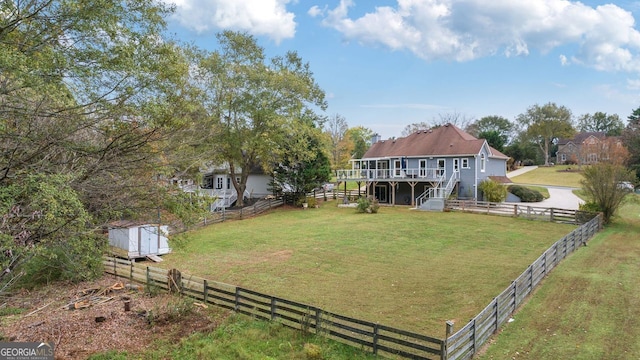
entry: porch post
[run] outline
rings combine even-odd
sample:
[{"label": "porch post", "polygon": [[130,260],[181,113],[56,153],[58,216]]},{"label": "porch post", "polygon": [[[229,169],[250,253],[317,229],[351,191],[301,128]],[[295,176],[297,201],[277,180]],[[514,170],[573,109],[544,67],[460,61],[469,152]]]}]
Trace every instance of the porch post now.
[{"label": "porch post", "polygon": [[417,182],[413,181],[412,181],[408,183],[411,187],[411,206],[414,207],[415,205],[415,187],[417,184]]},{"label": "porch post", "polygon": [[396,204],[396,188],[397,182],[393,181],[388,183],[391,185],[391,204],[395,206]]}]

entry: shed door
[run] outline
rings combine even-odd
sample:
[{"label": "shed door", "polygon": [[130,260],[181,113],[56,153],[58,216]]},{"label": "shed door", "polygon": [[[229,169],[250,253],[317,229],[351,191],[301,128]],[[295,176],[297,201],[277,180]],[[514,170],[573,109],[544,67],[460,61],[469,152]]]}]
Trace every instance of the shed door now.
[{"label": "shed door", "polygon": [[158,254],[159,233],[157,227],[153,226],[148,226],[144,227],[138,227],[139,234],[138,234],[140,254],[142,256],[153,254]]}]

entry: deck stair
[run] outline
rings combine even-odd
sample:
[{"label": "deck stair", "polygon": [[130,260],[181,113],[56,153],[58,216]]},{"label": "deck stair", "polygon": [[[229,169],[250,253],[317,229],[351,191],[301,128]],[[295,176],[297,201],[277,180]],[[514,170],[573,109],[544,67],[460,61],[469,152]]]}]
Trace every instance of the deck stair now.
[{"label": "deck stair", "polygon": [[445,177],[441,176],[435,186],[426,190],[416,200],[417,208],[422,210],[435,211],[443,211],[444,209],[445,201],[451,194],[459,178],[459,171],[454,171],[453,173],[444,186]]}]

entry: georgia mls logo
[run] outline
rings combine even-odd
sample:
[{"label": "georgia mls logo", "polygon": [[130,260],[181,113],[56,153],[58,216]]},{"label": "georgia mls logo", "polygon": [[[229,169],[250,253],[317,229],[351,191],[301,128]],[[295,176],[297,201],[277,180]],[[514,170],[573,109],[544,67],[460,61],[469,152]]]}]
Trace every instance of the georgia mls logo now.
[{"label": "georgia mls logo", "polygon": [[54,349],[52,344],[41,342],[0,342],[0,360],[54,360]]}]

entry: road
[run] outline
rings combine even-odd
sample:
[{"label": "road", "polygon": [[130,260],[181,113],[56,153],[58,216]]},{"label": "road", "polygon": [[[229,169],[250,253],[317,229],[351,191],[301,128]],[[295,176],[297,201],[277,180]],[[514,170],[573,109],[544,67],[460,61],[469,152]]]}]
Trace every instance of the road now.
[{"label": "road", "polygon": [[[553,186],[541,185],[535,184],[535,186],[543,186],[547,188],[549,192],[549,198],[540,202],[532,203],[526,203],[534,206],[549,207],[575,210],[579,209],[580,204],[585,202],[573,193],[574,188],[569,187]],[[509,178],[516,176],[529,171],[535,170],[538,166],[526,166],[512,172],[506,173]],[[526,185],[525,183],[520,185]]]}]

